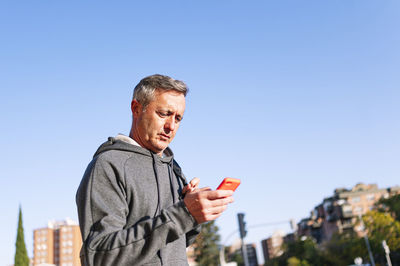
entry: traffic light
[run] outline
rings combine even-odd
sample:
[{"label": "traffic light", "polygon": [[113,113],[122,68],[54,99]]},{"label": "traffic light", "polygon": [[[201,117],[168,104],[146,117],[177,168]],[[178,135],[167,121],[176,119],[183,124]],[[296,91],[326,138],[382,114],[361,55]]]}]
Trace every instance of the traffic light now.
[{"label": "traffic light", "polygon": [[238,213],[238,217],[239,227],[240,237],[243,238],[246,236],[247,232],[246,227],[245,228],[246,222],[244,220],[244,213]]}]

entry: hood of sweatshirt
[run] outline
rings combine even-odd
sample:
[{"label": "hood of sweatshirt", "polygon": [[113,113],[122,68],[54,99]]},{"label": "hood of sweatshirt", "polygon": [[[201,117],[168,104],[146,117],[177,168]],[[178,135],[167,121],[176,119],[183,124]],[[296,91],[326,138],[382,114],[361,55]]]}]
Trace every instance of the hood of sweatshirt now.
[{"label": "hood of sweatshirt", "polygon": [[[158,205],[160,205],[159,182],[159,176],[157,168],[157,162],[162,163],[168,164],[171,188],[172,192],[175,190],[174,183],[171,179],[173,177],[173,173],[175,174],[176,178],[182,182],[183,186],[187,186],[187,181],[183,174],[181,169],[177,163],[174,159],[172,150],[168,147],[164,150],[163,154],[164,156],[162,157],[155,153],[142,147],[128,143],[125,141],[113,137],[109,137],[107,141],[105,142],[98,148],[93,157],[94,158],[106,151],[115,150],[133,152],[144,156],[151,157],[153,161],[153,168],[155,175],[158,191]],[[178,199],[172,194],[173,198],[174,196],[173,202],[176,202]],[[154,214],[156,215],[159,213],[160,209],[157,210],[159,211]]]},{"label": "hood of sweatshirt", "polygon": [[114,150],[127,151],[136,153],[153,158],[153,160],[158,161],[164,163],[169,163],[174,172],[182,181],[184,185],[187,185],[187,182],[179,165],[174,159],[174,155],[172,151],[168,146],[163,153],[163,157],[142,147],[128,143],[127,142],[113,137],[109,137],[107,141],[105,142],[98,148],[93,156],[93,158],[97,157],[100,154],[107,151]]},{"label": "hood of sweatshirt", "polygon": [[152,157],[159,160],[160,161],[165,163],[169,163],[174,160],[173,159],[173,154],[172,150],[168,147],[164,150],[163,155],[163,157],[160,156],[151,151],[136,145],[131,144],[119,139],[113,137],[109,137],[107,141],[105,142],[98,148],[93,157],[95,157],[102,153],[106,151],[114,150],[127,151],[136,153],[141,154],[145,156]]}]

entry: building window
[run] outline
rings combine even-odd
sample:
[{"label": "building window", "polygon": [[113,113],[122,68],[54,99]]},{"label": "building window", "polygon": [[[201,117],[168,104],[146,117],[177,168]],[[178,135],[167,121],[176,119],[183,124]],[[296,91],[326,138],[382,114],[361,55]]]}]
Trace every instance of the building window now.
[{"label": "building window", "polygon": [[350,219],[346,219],[344,220],[343,220],[342,224],[345,225],[352,225],[352,220]]},{"label": "building window", "polygon": [[351,198],[351,202],[353,203],[357,203],[360,202],[360,197],[358,196],[359,197],[355,197]]},{"label": "building window", "polygon": [[353,214],[352,206],[348,205],[343,205],[342,208],[343,215],[348,216],[352,216]]},{"label": "building window", "polygon": [[354,212],[357,214],[359,214],[363,213],[363,208],[359,206],[354,208]]},{"label": "building window", "polygon": [[343,211],[346,212],[352,212],[352,207],[349,205],[344,205],[343,207]]},{"label": "building window", "polygon": [[368,194],[366,197],[368,201],[374,201],[375,199],[375,195],[373,194]]}]

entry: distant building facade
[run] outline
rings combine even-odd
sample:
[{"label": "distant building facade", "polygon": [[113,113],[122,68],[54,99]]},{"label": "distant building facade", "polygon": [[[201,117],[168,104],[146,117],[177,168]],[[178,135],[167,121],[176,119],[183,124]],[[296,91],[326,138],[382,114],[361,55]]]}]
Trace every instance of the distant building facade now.
[{"label": "distant building facade", "polygon": [[79,257],[80,250],[82,245],[82,241],[79,226],[77,223],[69,219],[59,222],[49,222],[47,227],[34,230],[34,250],[33,265],[45,265],[68,266],[77,266],[81,265]]},{"label": "distant building facade", "polygon": [[277,231],[272,234],[272,236],[268,238],[261,241],[264,258],[265,262],[279,256],[283,254],[282,244],[284,243],[284,239],[285,237],[283,232],[281,231]]},{"label": "distant building facade", "polygon": [[256,249],[256,244],[252,243],[254,244],[247,244],[245,245],[246,249],[247,255],[249,266],[259,266],[258,261]]},{"label": "distant building facade", "polygon": [[330,240],[335,232],[342,233],[347,231],[354,230],[354,225],[356,224],[357,218],[360,214],[362,215],[375,208],[375,204],[382,198],[386,198],[400,193],[400,187],[393,187],[381,189],[380,190],[376,184],[370,184],[368,185],[360,183],[349,190],[344,188],[335,189],[333,196],[324,199],[321,204],[317,205],[311,213],[310,217],[301,220],[298,224],[297,236],[309,236],[314,238],[319,243]]},{"label": "distant building facade", "polygon": [[[248,260],[249,266],[258,266],[258,260],[257,255],[256,246],[255,242],[250,244],[246,244],[245,246]],[[238,239],[229,247],[227,256],[228,260],[228,261],[232,261],[233,258],[237,256],[234,256],[239,254],[242,258],[241,242],[240,238]]]}]

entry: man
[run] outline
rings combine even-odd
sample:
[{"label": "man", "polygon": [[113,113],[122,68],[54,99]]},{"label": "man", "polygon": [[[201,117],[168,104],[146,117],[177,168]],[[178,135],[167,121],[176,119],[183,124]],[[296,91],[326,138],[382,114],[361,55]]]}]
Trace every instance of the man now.
[{"label": "man", "polygon": [[192,243],[199,232],[199,224],[213,220],[220,216],[229,203],[233,201],[232,192],[223,190],[213,191],[208,188],[198,188],[199,179],[194,178],[188,185],[180,168],[173,158],[173,152],[167,147],[175,136],[184,115],[187,86],[182,82],[163,75],[153,75],[143,79],[135,88],[131,108],[133,117],[132,126],[129,136],[119,135],[107,141],[99,147],[87,168],[77,192],[76,198],[83,243],[81,258],[82,265],[187,265],[186,247]]}]

